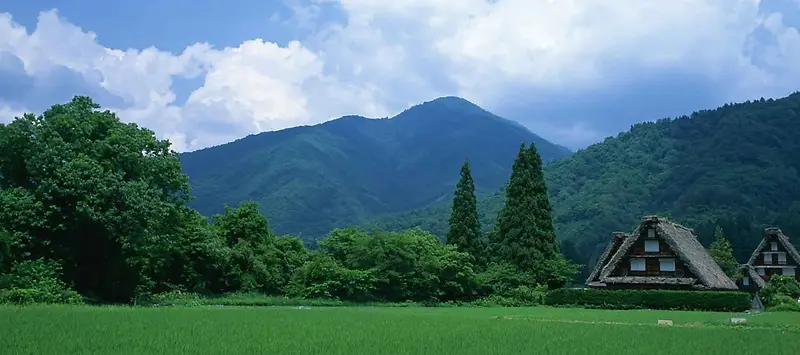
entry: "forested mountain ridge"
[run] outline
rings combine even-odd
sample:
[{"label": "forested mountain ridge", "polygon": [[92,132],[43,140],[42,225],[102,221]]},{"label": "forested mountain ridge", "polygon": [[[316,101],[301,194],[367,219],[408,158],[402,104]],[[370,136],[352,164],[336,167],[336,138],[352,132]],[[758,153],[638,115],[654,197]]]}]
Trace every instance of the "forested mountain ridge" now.
[{"label": "forested mountain ridge", "polygon": [[[594,263],[612,231],[629,231],[643,214],[664,214],[695,229],[706,246],[713,235],[713,227],[719,223],[733,244],[735,254],[742,263],[762,237],[761,230],[765,225],[777,225],[790,235],[796,244],[800,239],[800,138],[800,92],[778,100],[761,100],[725,105],[717,109],[700,111],[687,116],[637,124],[627,131],[575,153],[572,157],[551,163],[545,169],[557,232],[567,255],[589,266]],[[399,229],[420,226],[442,236],[446,230],[447,204],[442,204],[419,210],[383,217],[369,225],[387,229]],[[503,201],[502,194],[485,194],[479,198],[480,217],[487,231]]]},{"label": "forested mountain ridge", "polygon": [[508,180],[511,164],[521,142],[535,143],[545,162],[569,156],[572,151],[549,142],[516,123],[496,116],[461,98],[444,97],[409,108],[395,117],[386,119],[369,119],[357,116],[347,116],[313,126],[305,126],[250,136],[230,143],[180,155],[183,170],[189,177],[194,199],[190,205],[205,215],[220,213],[223,205],[236,206],[242,201],[251,200],[257,202],[274,230],[279,233],[300,234],[305,241],[319,238],[334,228],[362,223],[377,215],[410,210],[449,199],[459,175],[459,167],[467,157],[475,171],[473,175],[478,192],[494,192]]}]

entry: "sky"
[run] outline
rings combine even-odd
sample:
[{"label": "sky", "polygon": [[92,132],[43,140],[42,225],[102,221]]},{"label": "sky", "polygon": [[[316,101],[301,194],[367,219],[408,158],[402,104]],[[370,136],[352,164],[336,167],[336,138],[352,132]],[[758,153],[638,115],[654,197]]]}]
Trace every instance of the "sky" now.
[{"label": "sky", "polygon": [[634,123],[681,115],[731,102],[785,96],[800,89],[800,0],[390,0],[163,0],[26,0],[0,3],[0,122],[7,122],[25,112],[41,113],[54,104],[67,102],[75,95],[88,95],[105,108],[116,112],[122,121],[139,123],[171,141],[175,150],[183,152],[221,144],[250,134],[322,122],[345,115],[390,117],[409,107],[442,96],[461,96],[505,118],[514,119],[546,139],[577,150],[628,129]]}]

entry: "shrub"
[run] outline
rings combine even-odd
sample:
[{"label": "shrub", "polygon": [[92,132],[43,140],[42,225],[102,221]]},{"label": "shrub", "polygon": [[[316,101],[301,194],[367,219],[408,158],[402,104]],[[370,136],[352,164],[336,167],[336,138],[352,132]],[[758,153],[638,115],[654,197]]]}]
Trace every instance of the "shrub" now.
[{"label": "shrub", "polygon": [[7,289],[0,290],[0,303],[7,304],[17,304],[21,305],[39,303],[62,303],[71,304],[82,303],[83,299],[78,293],[70,289],[60,280],[61,268],[57,263],[41,259],[20,262],[14,265],[10,273],[4,277],[3,284]]},{"label": "shrub", "polygon": [[555,306],[580,306],[593,308],[616,309],[651,309],[684,310],[729,311],[744,311],[750,308],[750,295],[744,292],[732,291],[686,291],[664,290],[606,290],[584,289],[558,289],[546,293],[544,297],[544,304]]},{"label": "shrub", "polygon": [[203,298],[199,294],[190,292],[184,292],[176,290],[154,294],[150,297],[149,302],[158,305],[169,305],[192,306],[197,306],[202,305]]},{"label": "shrub", "polygon": [[368,301],[372,296],[372,292],[375,287],[376,279],[373,273],[369,271],[355,270],[345,268],[338,261],[326,254],[314,253],[296,273],[286,288],[286,295],[290,297],[309,299],[327,299],[357,301]]},{"label": "shrub", "polygon": [[769,308],[769,311],[778,312],[800,312],[800,302],[799,302],[795,300],[793,303],[783,303]]},{"label": "shrub", "polygon": [[775,300],[779,296],[784,296],[787,298],[795,299],[800,296],[800,282],[791,277],[780,275],[773,275],[766,286],[762,288],[760,295],[765,305],[770,306],[774,306],[782,303]]},{"label": "shrub", "polygon": [[800,312],[800,301],[794,298],[784,294],[777,294],[772,297],[771,301],[771,305],[769,308],[770,311],[795,311]]},{"label": "shrub", "polygon": [[83,303],[83,299],[76,291],[70,290],[63,290],[56,292],[37,289],[25,288],[14,288],[12,289],[0,290],[0,304],[14,304],[19,305],[42,304],[79,304]]}]

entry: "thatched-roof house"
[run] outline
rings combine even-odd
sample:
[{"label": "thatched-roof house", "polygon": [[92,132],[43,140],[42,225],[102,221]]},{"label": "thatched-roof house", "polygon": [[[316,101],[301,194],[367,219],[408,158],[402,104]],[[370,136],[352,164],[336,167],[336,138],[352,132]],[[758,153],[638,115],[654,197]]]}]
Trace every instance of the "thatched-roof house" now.
[{"label": "thatched-roof house", "polygon": [[629,235],[614,233],[610,242],[587,281],[588,287],[609,289],[632,288],[685,289],[718,290],[736,290],[737,286],[721,269],[698,240],[693,230],[680,225],[655,216],[647,216],[642,218],[639,226]]},{"label": "thatched-roof house", "polygon": [[792,244],[787,236],[778,228],[771,227],[764,230],[764,237],[752,254],[746,264],[742,265],[739,269],[743,276],[743,278],[737,282],[740,289],[756,292],[765,286],[770,277],[776,274],[795,277],[800,282],[800,271],[796,270],[800,267],[800,254]]},{"label": "thatched-roof house", "polygon": [[761,277],[758,274],[755,268],[746,264],[744,264],[739,266],[738,272],[742,275],[742,279],[737,281],[737,285],[743,290],[747,290],[752,292],[756,292],[766,285],[766,281]]}]

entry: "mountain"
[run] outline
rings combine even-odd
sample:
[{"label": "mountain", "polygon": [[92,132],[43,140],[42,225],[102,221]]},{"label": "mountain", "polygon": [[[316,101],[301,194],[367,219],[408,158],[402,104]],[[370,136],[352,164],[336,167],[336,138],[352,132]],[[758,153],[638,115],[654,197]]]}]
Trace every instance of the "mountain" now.
[{"label": "mountain", "polygon": [[[705,246],[712,239],[714,225],[719,224],[734,246],[735,255],[742,263],[762,238],[762,229],[768,225],[777,225],[793,238],[794,243],[800,242],[800,109],[800,92],[778,100],[761,100],[725,105],[717,109],[700,111],[687,116],[637,124],[628,131],[577,152],[570,157],[549,164],[545,169],[556,228],[565,253],[574,260],[590,265],[595,262],[612,231],[631,231],[641,216],[651,214],[665,215],[696,230]],[[449,205],[443,203],[416,210],[382,217],[366,225],[390,230],[419,226],[442,236],[446,233]],[[479,213],[487,231],[504,201],[502,193],[484,195],[479,198]]]},{"label": "mountain", "polygon": [[393,118],[371,119],[358,116],[347,116],[320,124],[252,135],[230,143],[181,155],[183,170],[190,177],[194,199],[190,204],[204,215],[221,213],[224,205],[234,206],[247,199],[257,202],[276,233],[299,234],[307,241],[324,235],[332,229],[362,223],[378,215],[416,209],[436,202],[449,200],[459,176],[460,167],[465,158],[469,158],[478,193],[497,191],[508,180],[511,165],[521,143],[534,143],[547,162],[569,156],[571,152],[567,148],[551,143],[518,124],[492,114],[466,100],[455,97],[444,97],[409,108]]}]

